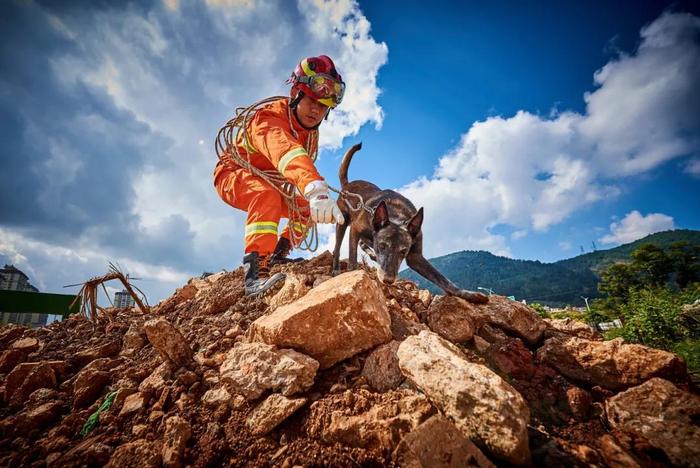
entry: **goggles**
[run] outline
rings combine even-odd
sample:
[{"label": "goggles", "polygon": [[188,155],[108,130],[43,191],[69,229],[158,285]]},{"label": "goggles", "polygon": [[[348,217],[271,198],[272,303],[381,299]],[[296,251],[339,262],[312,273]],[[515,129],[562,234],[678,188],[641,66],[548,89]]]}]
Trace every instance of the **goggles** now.
[{"label": "goggles", "polygon": [[297,82],[308,85],[311,90],[318,99],[330,99],[336,106],[340,104],[343,98],[345,90],[345,84],[328,75],[322,74],[316,74],[312,76],[304,76],[296,77]]}]

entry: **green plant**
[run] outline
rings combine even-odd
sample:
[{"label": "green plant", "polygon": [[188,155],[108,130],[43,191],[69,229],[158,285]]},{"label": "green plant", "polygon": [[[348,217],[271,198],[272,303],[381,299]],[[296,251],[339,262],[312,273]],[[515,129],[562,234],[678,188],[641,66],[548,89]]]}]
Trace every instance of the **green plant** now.
[{"label": "green plant", "polygon": [[673,352],[683,357],[687,365],[688,372],[697,374],[700,373],[700,339],[686,339],[675,344],[672,349]]},{"label": "green plant", "polygon": [[544,306],[538,303],[533,303],[528,305],[535,310],[538,315],[543,318],[550,318],[550,314],[545,310]]},{"label": "green plant", "polygon": [[628,341],[635,342],[662,349],[671,350],[677,342],[698,336],[698,328],[685,322],[681,307],[686,303],[691,302],[697,297],[697,289],[693,288],[679,292],[675,292],[667,288],[630,289],[628,301],[619,308],[624,321],[622,336]]},{"label": "green plant", "polygon": [[622,328],[615,328],[617,329],[612,329],[605,332],[604,331],[603,337],[604,335],[605,340],[611,340],[619,337],[623,337],[624,339],[624,329]]}]

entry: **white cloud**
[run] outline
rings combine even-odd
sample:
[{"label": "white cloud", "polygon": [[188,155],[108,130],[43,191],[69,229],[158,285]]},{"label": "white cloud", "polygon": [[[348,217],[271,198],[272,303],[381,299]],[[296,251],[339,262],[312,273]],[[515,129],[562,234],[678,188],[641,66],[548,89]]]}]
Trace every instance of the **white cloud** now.
[{"label": "white cloud", "polygon": [[528,231],[526,230],[517,230],[513,232],[512,231],[511,238],[513,240],[517,240],[525,237],[526,235],[527,237]]},{"label": "white cloud", "polygon": [[[107,274],[109,261],[117,264],[123,272],[140,279],[133,283],[146,292],[148,300],[152,304],[169,295],[178,287],[185,283],[191,274],[160,265],[144,263],[125,255],[119,256],[109,255],[89,247],[74,245],[66,246],[47,242],[37,241],[8,229],[0,228],[0,255],[4,256],[18,268],[28,274],[32,283],[41,291],[51,290],[52,293],[75,294],[79,291],[79,287],[68,288],[64,289],[63,286],[84,282],[93,277]],[[106,284],[120,288],[120,283],[114,281]]]},{"label": "white cloud", "polygon": [[659,213],[650,213],[644,217],[639,211],[635,210],[626,215],[621,221],[611,223],[610,228],[610,233],[599,240],[606,244],[622,244],[629,243],[653,233],[667,230],[671,230],[675,228],[674,221],[672,217]]},{"label": "white cloud", "polygon": [[570,242],[566,241],[560,241],[558,244],[560,250],[565,251],[565,252],[571,250],[572,245],[571,244]]},{"label": "white cloud", "polygon": [[[321,148],[338,148],[345,137],[356,134],[365,123],[380,127],[384,116],[378,101],[377,73],[388,57],[387,45],[373,40],[369,23],[355,0],[320,2],[300,0],[298,4],[282,1],[211,0],[189,4],[173,0],[140,8],[87,9],[84,15],[51,18],[52,27],[75,33],[80,47],[65,47],[66,52],[45,57],[65,90],[88,87],[103,91],[117,108],[147,126],[158,146],[131,181],[135,198],[129,201],[137,225],[134,231],[143,242],[134,241],[130,249],[105,249],[101,239],[122,227],[116,218],[113,225],[96,226],[77,235],[81,247],[53,245],[90,259],[95,274],[102,274],[104,257],[94,253],[102,251],[136,268],[145,252],[137,251],[169,236],[164,230],[176,225],[182,244],[173,243],[172,259],[189,254],[189,277],[207,269],[237,266],[242,258],[244,213],[224,205],[213,188],[212,174],[216,159],[212,144],[219,128],[232,116],[234,108],[271,95],[288,94],[289,88],[283,83],[302,57],[326,53],[332,57],[347,84],[346,98],[321,127]],[[56,288],[59,266],[56,262],[43,263],[48,250],[26,231],[5,229],[5,236],[12,235],[17,251],[26,254],[25,268],[42,268],[47,287]],[[61,173],[54,184],[70,184],[71,175],[81,170],[80,160],[58,139],[48,141],[52,156],[44,165]],[[97,114],[84,114],[76,125],[93,132],[109,131]],[[163,295],[168,267],[149,274],[160,285],[150,288]],[[61,187],[45,186],[44,204],[61,203],[54,195]],[[147,270],[157,266],[144,264],[137,268]],[[0,254],[11,255],[11,250],[2,248]],[[176,278],[188,276],[178,270]]]},{"label": "white cloud", "polygon": [[603,199],[613,198],[621,191],[618,187],[624,177],[645,172],[671,159],[700,154],[700,96],[695,88],[700,80],[700,46],[695,38],[700,32],[700,18],[684,13],[666,13],[641,30],[641,44],[634,54],[622,54],[594,74],[596,90],[585,95],[586,109],[584,113],[554,111],[548,118],[521,110],[511,117],[496,116],[472,124],[457,146],[441,158],[432,177],[417,179],[400,190],[417,205],[425,207],[425,228],[429,255],[439,255],[465,248],[486,248],[496,252],[507,248],[503,238],[491,233],[490,229],[499,224],[507,224],[521,230],[543,231],[567,218],[577,210]]},{"label": "white cloud", "polygon": [[688,160],[684,167],[684,172],[696,177],[700,178],[700,158],[693,158]]}]

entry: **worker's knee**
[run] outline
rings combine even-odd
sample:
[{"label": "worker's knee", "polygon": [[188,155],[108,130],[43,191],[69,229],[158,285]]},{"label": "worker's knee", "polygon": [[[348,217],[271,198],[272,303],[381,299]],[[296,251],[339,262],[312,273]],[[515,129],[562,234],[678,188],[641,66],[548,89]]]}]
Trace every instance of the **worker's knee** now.
[{"label": "worker's knee", "polygon": [[282,196],[278,191],[272,188],[261,190],[256,192],[251,201],[251,206],[257,206],[261,205],[270,206],[281,206],[283,201]]}]

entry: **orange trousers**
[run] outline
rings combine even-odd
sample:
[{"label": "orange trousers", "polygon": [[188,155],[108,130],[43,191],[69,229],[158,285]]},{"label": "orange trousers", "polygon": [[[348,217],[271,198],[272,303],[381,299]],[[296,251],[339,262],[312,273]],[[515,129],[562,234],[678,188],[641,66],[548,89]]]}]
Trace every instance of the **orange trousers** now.
[{"label": "orange trousers", "polygon": [[285,217],[289,220],[281,235],[291,241],[290,228],[294,229],[298,238],[305,224],[310,224],[308,202],[302,197],[297,197],[297,204],[300,208],[302,219],[297,219],[290,217],[287,205],[279,192],[264,180],[248,172],[242,168],[234,169],[225,167],[215,176],[214,183],[217,192],[224,202],[233,207],[247,212],[247,217],[245,231],[245,253],[258,252],[262,257],[273,252],[278,241],[278,228],[280,219]]}]

